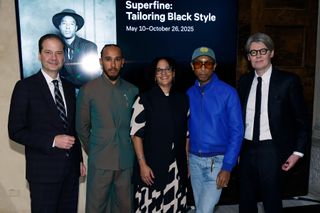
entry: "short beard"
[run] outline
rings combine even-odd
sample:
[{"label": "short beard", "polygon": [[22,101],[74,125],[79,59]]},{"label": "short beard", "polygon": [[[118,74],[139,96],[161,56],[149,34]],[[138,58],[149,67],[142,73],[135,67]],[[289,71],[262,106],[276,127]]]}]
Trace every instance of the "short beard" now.
[{"label": "short beard", "polygon": [[119,74],[115,76],[111,76],[106,72],[104,72],[108,79],[113,82],[117,80],[119,78],[120,74],[120,71]]},{"label": "short beard", "polygon": [[116,81],[119,77],[119,75],[115,76],[110,76],[107,74],[106,74],[110,81]]}]

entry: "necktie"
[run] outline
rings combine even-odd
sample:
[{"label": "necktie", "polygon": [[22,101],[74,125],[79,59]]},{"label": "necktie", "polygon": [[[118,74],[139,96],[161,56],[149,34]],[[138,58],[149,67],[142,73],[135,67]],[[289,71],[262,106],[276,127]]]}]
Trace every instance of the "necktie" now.
[{"label": "necktie", "polygon": [[62,96],[59,89],[59,84],[58,80],[53,80],[54,87],[55,101],[59,114],[60,118],[62,119],[65,130],[68,126],[67,117],[66,115],[66,112]]},{"label": "necktie", "polygon": [[68,56],[68,59],[71,60],[73,59],[73,49],[69,48],[67,49],[68,51],[67,50],[68,55],[67,53]]},{"label": "necktie", "polygon": [[253,135],[253,142],[257,142],[259,141],[260,129],[260,123],[261,105],[261,91],[262,79],[263,78],[259,77],[257,78],[258,82],[256,90],[255,110],[254,120]]}]

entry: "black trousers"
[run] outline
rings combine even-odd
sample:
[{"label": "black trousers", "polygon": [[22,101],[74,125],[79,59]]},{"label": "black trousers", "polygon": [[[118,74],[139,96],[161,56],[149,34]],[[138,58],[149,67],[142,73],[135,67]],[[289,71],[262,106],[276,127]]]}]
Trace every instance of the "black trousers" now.
[{"label": "black trousers", "polygon": [[67,173],[63,181],[55,183],[37,183],[29,182],[30,195],[31,199],[31,209],[32,213],[77,213],[78,200],[79,184],[79,176],[74,173]]},{"label": "black trousers", "polygon": [[261,200],[263,203],[265,213],[278,213],[282,212],[282,203],[281,196],[282,190],[281,186],[282,180],[281,162],[278,156],[276,148],[271,140],[256,142],[247,141],[245,140],[242,147],[240,157],[240,192],[239,213],[258,213],[257,203]]}]

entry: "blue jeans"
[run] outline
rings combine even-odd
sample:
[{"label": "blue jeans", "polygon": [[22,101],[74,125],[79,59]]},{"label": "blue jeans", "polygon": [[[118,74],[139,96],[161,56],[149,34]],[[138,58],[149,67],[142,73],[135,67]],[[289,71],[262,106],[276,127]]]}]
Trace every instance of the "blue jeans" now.
[{"label": "blue jeans", "polygon": [[217,189],[216,180],[217,176],[221,169],[223,161],[224,156],[220,155],[212,157],[200,157],[189,153],[189,161],[190,175],[193,192],[196,209],[196,213],[212,213],[215,207],[219,200],[221,193],[221,189]]}]

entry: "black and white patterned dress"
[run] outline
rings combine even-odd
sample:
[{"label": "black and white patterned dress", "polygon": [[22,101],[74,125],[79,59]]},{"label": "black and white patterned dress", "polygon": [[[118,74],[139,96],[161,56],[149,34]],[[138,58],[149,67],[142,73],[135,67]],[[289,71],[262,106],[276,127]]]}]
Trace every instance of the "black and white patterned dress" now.
[{"label": "black and white patterned dress", "polygon": [[[169,147],[165,148],[167,153],[158,155],[157,150],[161,151],[161,146],[155,149],[147,145],[154,142],[157,138],[162,137],[162,134],[175,134],[170,122],[172,122],[170,116],[176,117],[174,110],[172,113],[172,106],[176,101],[171,102],[169,97],[162,94],[156,89],[152,94],[152,99],[151,104],[146,104],[146,109],[145,107],[139,96],[133,107],[134,110],[131,122],[131,135],[136,135],[143,138],[144,151],[146,162],[150,167],[155,175],[155,186],[150,187],[144,184],[141,180],[138,163],[134,168],[135,190],[134,196],[135,212],[151,213],[161,213],[170,212],[174,213],[181,212],[186,212],[187,202],[187,190],[186,186],[181,179],[181,173],[178,169],[175,145],[172,141],[168,143],[162,143],[163,139],[157,142]],[[165,176],[162,181],[161,187],[157,187],[157,169],[156,162],[153,167],[152,161],[157,161],[158,158],[162,159],[167,165],[162,168],[167,168],[167,172],[165,172]],[[152,116],[148,115],[149,112],[155,113],[159,113],[159,116],[157,117],[157,128],[149,127],[154,125],[149,123],[155,121]],[[154,138],[153,142],[145,141],[145,134],[149,134],[148,133],[153,135]],[[158,128],[160,132],[156,132],[153,130]],[[162,122],[158,120],[162,120],[164,125],[158,124]],[[164,128],[169,128],[164,131],[161,130]],[[152,154],[148,153],[149,149]],[[181,122],[185,122],[184,118]],[[157,146],[153,144],[152,146]]]}]

